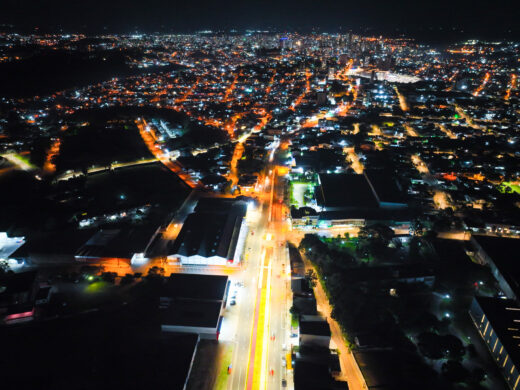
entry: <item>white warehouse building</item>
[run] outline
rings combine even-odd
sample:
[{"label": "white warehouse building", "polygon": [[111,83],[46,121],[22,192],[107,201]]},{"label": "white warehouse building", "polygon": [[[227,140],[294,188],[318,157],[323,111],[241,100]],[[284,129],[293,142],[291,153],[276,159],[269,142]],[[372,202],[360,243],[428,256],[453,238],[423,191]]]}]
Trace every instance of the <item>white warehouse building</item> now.
[{"label": "white warehouse building", "polygon": [[228,198],[204,198],[199,201],[194,212],[187,217],[179,234],[170,249],[169,260],[175,260],[184,265],[222,265],[239,264],[248,231],[246,220],[247,202]]}]

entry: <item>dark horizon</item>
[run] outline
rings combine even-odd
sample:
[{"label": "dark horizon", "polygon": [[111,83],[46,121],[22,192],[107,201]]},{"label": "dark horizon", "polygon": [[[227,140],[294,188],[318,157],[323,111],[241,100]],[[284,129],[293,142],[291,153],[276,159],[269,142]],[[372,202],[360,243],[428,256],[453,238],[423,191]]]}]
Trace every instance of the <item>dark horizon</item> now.
[{"label": "dark horizon", "polygon": [[233,0],[225,0],[218,3],[206,0],[180,3],[155,0],[144,2],[115,0],[108,3],[95,0],[78,5],[62,0],[52,0],[43,4],[37,0],[20,1],[8,0],[0,9],[0,23],[12,25],[14,31],[67,32],[79,32],[93,34],[106,32],[115,33],[150,32],[193,32],[206,29],[222,31],[252,29],[307,32],[313,30],[331,32],[351,31],[361,34],[383,34],[395,36],[402,35],[428,42],[444,42],[465,39],[517,39],[520,35],[520,30],[515,22],[520,16],[520,12],[511,1],[500,0],[491,7],[482,1],[464,1],[452,2],[442,0],[429,4],[401,0],[392,2],[375,0],[367,4],[343,3],[327,0],[317,3],[309,0],[276,2],[271,0],[244,3]]}]

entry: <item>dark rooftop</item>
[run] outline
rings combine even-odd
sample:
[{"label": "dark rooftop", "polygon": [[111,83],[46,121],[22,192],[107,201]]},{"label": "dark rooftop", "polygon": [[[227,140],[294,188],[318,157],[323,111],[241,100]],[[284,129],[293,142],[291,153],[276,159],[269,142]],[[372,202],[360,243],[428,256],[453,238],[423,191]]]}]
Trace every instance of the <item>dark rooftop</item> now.
[{"label": "dark rooftop", "polygon": [[506,281],[516,294],[520,294],[520,268],[517,262],[518,253],[520,253],[520,239],[482,236],[472,236],[475,240],[492,260]]},{"label": "dark rooftop", "polygon": [[165,297],[197,300],[218,301],[223,300],[228,280],[228,276],[222,275],[185,274],[173,273],[165,282],[161,296]]},{"label": "dark rooftop", "polygon": [[121,229],[101,229],[97,232],[85,243],[77,250],[75,256],[81,258],[131,258],[134,253],[143,253],[157,226],[143,226]]},{"label": "dark rooftop", "polygon": [[178,326],[199,327],[216,328],[219,320],[222,304],[221,302],[201,301],[191,301],[175,300],[169,307],[161,309],[161,323],[164,325]]},{"label": "dark rooftop", "polygon": [[309,321],[301,320],[300,323],[300,334],[312,335],[321,336],[330,336],[331,334],[330,329],[328,324],[325,320],[321,321]]},{"label": "dark rooftop", "polygon": [[49,389],[60,390],[74,388],[106,390],[120,388],[129,389],[180,390],[184,388],[198,341],[198,336],[194,334],[160,334],[155,321],[156,316],[144,315],[150,311],[146,308],[129,304],[125,308],[114,312],[92,313],[70,318],[46,321],[14,327],[4,327],[0,335],[0,342],[4,355],[10,357],[2,361],[2,389]]},{"label": "dark rooftop", "polygon": [[327,365],[319,364],[307,361],[296,361],[294,368],[294,378],[295,390],[330,390],[333,381]]},{"label": "dark rooftop", "polygon": [[367,169],[364,173],[374,190],[379,201],[386,203],[404,203],[405,201],[402,190],[399,185],[393,173],[387,170]]},{"label": "dark rooftop", "polygon": [[245,202],[227,199],[220,199],[202,198],[198,203],[194,213],[190,214],[185,221],[181,230],[170,251],[173,254],[177,254],[187,256],[199,255],[205,257],[218,256],[229,259],[233,258],[236,247],[240,225],[247,211],[247,205]]},{"label": "dark rooftop", "polygon": [[355,351],[354,354],[364,378],[369,388],[385,389],[390,390],[396,390],[404,388],[401,378],[402,378],[399,366],[396,360],[396,355],[394,351],[390,350],[371,350],[367,351]]},{"label": "dark rooftop", "polygon": [[378,207],[377,201],[365,176],[356,174],[320,174],[319,177],[323,202],[326,208],[374,208]]}]

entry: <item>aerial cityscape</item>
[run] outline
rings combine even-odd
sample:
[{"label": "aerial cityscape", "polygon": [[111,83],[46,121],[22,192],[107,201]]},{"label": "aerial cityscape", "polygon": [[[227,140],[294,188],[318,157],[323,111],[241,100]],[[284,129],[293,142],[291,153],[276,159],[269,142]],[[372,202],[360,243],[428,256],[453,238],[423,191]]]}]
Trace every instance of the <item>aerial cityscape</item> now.
[{"label": "aerial cityscape", "polygon": [[[47,25],[28,26],[39,11],[28,14],[23,24],[12,7],[13,21],[0,26],[0,389],[130,389],[215,390],[520,389],[520,146],[520,37],[496,33],[430,30],[367,29],[345,26],[330,28],[294,28],[296,18],[287,27],[214,28],[207,10],[197,28],[183,31],[130,27],[126,32],[83,22],[74,29],[57,27],[54,12]],[[184,5],[176,21],[192,6]]]}]

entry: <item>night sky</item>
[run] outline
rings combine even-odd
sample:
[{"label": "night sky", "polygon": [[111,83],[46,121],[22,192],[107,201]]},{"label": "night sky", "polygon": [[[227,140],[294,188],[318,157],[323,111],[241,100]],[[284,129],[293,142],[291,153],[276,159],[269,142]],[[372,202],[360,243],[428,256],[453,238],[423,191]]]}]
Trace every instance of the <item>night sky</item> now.
[{"label": "night sky", "polygon": [[277,28],[283,30],[308,30],[316,27],[324,31],[339,31],[340,27],[362,33],[404,33],[434,39],[450,35],[445,32],[464,30],[465,35],[477,38],[489,38],[518,35],[520,29],[515,21],[520,19],[520,6],[516,0],[473,1],[467,0],[439,0],[435,1],[411,0],[384,1],[314,0],[265,0],[261,1],[233,0],[212,1],[204,0],[171,1],[159,0],[95,0],[91,1],[51,0],[0,0],[0,21],[26,28],[37,26],[42,30],[56,30],[96,32],[102,31],[119,32],[150,31],[194,31],[202,29],[261,28]]}]

